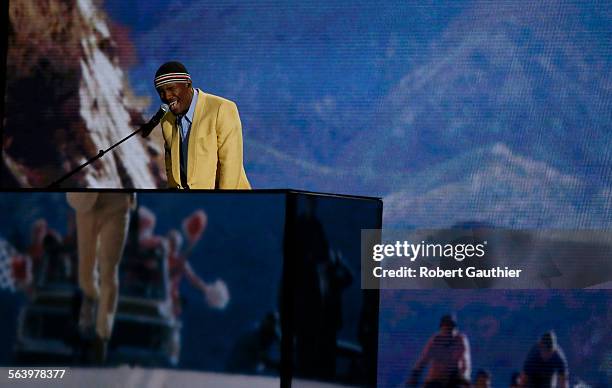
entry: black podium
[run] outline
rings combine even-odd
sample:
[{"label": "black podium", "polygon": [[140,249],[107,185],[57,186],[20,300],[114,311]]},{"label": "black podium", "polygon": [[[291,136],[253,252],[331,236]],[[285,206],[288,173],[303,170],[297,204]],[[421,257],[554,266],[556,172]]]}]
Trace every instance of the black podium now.
[{"label": "black podium", "polygon": [[[127,364],[149,368],[172,368],[241,377],[249,387],[248,378],[272,377],[284,387],[311,386],[315,382],[360,386],[376,386],[378,334],[378,291],[360,289],[360,241],[362,229],[380,229],[382,222],[382,200],[374,198],[314,193],[289,190],[217,191],[189,191],[137,190],[137,208],[132,214],[130,231],[119,274],[120,296],[108,361],[110,367]],[[0,341],[15,344],[11,351],[0,355],[1,365],[79,365],[75,358],[76,326],[78,306],[77,258],[73,217],[75,213],[67,206],[64,192],[21,191],[0,194],[0,240],[14,256],[29,254],[31,273],[29,284],[19,279],[19,266],[12,262],[13,293],[0,293],[2,314],[6,317]],[[211,283],[220,278],[228,287],[230,300],[226,308],[218,310],[207,307],[200,292],[184,272],[185,262],[198,277]],[[194,227],[201,233],[180,266],[168,259],[168,236],[181,234],[187,246]],[[46,233],[56,239],[54,246],[50,237],[37,247],[33,230],[46,223]],[[196,214],[205,214],[204,225],[198,225]]]}]

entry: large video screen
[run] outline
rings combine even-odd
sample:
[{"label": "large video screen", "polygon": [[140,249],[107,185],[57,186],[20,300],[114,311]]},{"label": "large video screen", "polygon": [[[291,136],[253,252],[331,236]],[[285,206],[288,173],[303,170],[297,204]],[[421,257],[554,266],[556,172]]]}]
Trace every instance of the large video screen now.
[{"label": "large video screen", "polygon": [[[610,6],[606,1],[492,1],[470,0],[414,1],[325,1],[71,0],[11,0],[5,3],[8,13],[0,188],[45,188],[133,132],[157,112],[162,101],[153,83],[157,69],[168,60],[185,64],[196,89],[235,102],[241,121],[244,170],[253,189],[285,188],[380,197],[384,204],[383,231],[461,228],[474,225],[524,235],[570,235],[592,232],[608,244],[612,222],[612,114]],[[376,352],[379,387],[435,384],[435,368],[426,363],[428,342],[445,326],[454,325],[470,345],[469,379],[475,384],[477,376],[495,386],[527,385],[525,372],[542,347],[555,350],[555,378],[563,375],[572,386],[611,387],[610,283],[595,281],[599,290],[555,289],[552,282],[538,290],[452,290],[440,288],[381,290],[378,351],[359,339],[359,303],[342,306],[342,327],[333,333],[342,353],[333,374],[324,355],[332,340],[313,350],[301,343],[287,347],[295,358],[289,365],[296,377],[350,384],[359,373],[369,379],[367,368],[352,374]],[[210,332],[253,328],[276,329],[281,269],[274,266],[275,273],[262,287],[260,309],[246,303],[237,315],[209,308],[195,290],[186,285],[182,325],[166,327],[195,337],[181,345],[178,368],[226,371],[231,347]],[[159,125],[145,138],[134,136],[69,178],[59,188],[166,188],[169,180],[165,169],[167,146]],[[69,235],[68,208],[62,194],[12,194],[1,205],[0,233],[16,253],[26,253],[37,230],[55,229],[62,239]],[[360,220],[361,214],[319,201],[316,213],[331,251],[319,256],[340,263],[336,249],[353,261],[360,237],[344,230],[343,220]],[[229,228],[245,225],[260,238],[239,243],[265,248],[261,255],[282,256],[284,223],[264,232],[259,225],[268,213],[252,218],[241,215],[223,222]],[[165,236],[198,210],[187,200],[183,214],[169,204],[145,196],[137,202],[157,217],[157,229]],[[218,203],[203,206],[210,225],[193,252],[207,247],[206,257],[223,253],[210,236],[226,230],[213,224]],[[609,267],[585,266],[574,249],[584,241],[561,241],[555,248],[577,267],[588,267],[596,279],[606,279]],[[123,292],[155,295],[165,288],[130,275],[129,261],[120,284],[134,284]],[[0,293],[7,313],[15,317],[31,296],[16,284],[14,293]],[[227,273],[214,260],[193,270],[243,284],[236,271]],[[224,235],[238,261],[247,260],[253,252]],[[4,343],[14,343],[17,320],[3,323]],[[355,280],[336,295],[357,297],[361,292]],[[310,203],[297,201],[296,214],[308,215]],[[549,259],[552,251],[540,248],[530,259]],[[13,349],[0,348],[0,361],[13,357]],[[202,344],[224,356],[212,356],[203,350]],[[16,267],[28,280],[26,263]],[[569,277],[573,269],[555,268]],[[232,304],[237,296],[228,281]],[[138,263],[136,273],[149,271]],[[276,347],[277,335],[269,331]],[[511,238],[504,247],[514,248]]]},{"label": "large video screen", "polygon": [[0,193],[0,292],[3,348],[0,354],[0,367],[69,367],[70,386],[89,372],[97,379],[121,380],[121,366],[130,365],[130,379],[141,373],[176,373],[176,380],[191,384],[199,380],[206,386],[252,387],[259,383],[275,386],[293,381],[293,387],[320,384],[376,386],[378,334],[378,291],[360,289],[360,245],[356,244],[362,229],[380,228],[382,212],[381,200],[363,197],[347,197],[280,191],[242,193],[151,191],[106,191],[67,192],[22,192]]},{"label": "large video screen", "polygon": [[[432,289],[428,290],[381,290],[378,387],[418,386],[447,379],[444,386],[465,387],[467,382],[476,387],[550,387],[552,382],[559,381],[560,375],[564,373],[565,382],[571,386],[607,387],[612,380],[612,370],[609,364],[612,339],[611,334],[610,298],[612,294],[609,289],[577,290],[477,290]],[[459,360],[466,360],[467,381],[459,379],[452,381],[451,369]],[[550,358],[540,357],[542,339],[552,333],[554,347]],[[445,337],[442,319],[451,315],[455,325],[455,335]],[[459,338],[467,345],[464,349],[455,345]],[[446,371],[440,374],[440,368]]]},{"label": "large video screen", "polygon": [[[288,188],[385,197],[385,225],[437,227],[471,219],[512,227],[601,227],[610,225],[611,156],[611,126],[609,6],[601,1],[503,1],[373,2],[221,1],[41,1],[13,0],[9,2],[9,26],[2,186],[44,187],[124,136],[155,113],[161,102],[152,83],[158,66],[174,59],[186,65],[195,87],[237,103],[243,129],[245,170],[253,188]],[[147,140],[131,139],[66,183],[66,187],[166,187],[163,142],[159,128]]]},{"label": "large video screen", "polygon": [[[282,281],[285,204],[283,194],[256,194],[246,197],[216,194],[137,193],[129,212],[129,224],[124,235],[124,249],[117,259],[109,248],[117,245],[112,232],[123,233],[113,211],[99,213],[104,208],[116,209],[121,199],[132,195],[124,192],[78,193],[99,196],[92,210],[76,212],[68,205],[66,193],[1,193],[0,204],[2,216],[0,223],[0,309],[3,315],[0,366],[92,366],[91,337],[83,328],[84,301],[93,286],[96,302],[93,314],[95,335],[107,339],[106,359],[101,365],[116,367],[122,365],[152,368],[192,370],[220,374],[280,377],[281,333],[279,298]],[[95,244],[91,257],[81,240],[90,234],[86,224],[81,217],[95,217]]]}]

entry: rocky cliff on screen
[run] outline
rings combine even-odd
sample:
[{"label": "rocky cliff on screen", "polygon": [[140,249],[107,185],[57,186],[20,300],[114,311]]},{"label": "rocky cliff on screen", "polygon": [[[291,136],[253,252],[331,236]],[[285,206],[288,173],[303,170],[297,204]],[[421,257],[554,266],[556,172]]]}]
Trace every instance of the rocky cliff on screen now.
[{"label": "rocky cliff on screen", "polygon": [[[89,0],[68,1],[50,0],[35,1],[10,1],[9,9],[5,125],[2,147],[2,187],[44,187],[124,137],[144,121],[142,111],[147,102],[132,95],[120,62],[124,44],[118,45],[117,40],[124,41],[128,36],[117,35],[117,31],[102,11]],[[143,140],[136,136],[120,146],[67,181],[62,187],[118,188],[123,187],[153,188],[163,185],[164,175],[158,166],[164,151],[151,139]]]}]

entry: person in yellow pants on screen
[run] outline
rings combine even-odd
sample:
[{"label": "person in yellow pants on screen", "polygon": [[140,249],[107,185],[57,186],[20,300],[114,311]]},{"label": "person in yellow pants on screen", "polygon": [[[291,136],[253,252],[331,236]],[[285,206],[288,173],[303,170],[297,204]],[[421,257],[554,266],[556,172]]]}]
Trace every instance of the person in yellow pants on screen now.
[{"label": "person in yellow pants on screen", "polygon": [[78,257],[78,280],[83,296],[79,317],[79,329],[84,338],[93,338],[93,343],[88,353],[90,360],[97,364],[103,364],[106,359],[108,342],[111,337],[117,304],[119,290],[118,269],[125,245],[131,210],[135,202],[135,194],[114,192],[81,192],[79,193],[67,193],[67,200],[76,213]]}]

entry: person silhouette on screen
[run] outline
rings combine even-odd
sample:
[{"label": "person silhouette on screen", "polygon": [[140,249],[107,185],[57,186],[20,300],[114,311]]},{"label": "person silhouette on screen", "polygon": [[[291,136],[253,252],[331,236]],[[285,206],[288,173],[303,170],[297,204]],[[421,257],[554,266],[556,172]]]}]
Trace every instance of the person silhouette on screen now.
[{"label": "person silhouette on screen", "polygon": [[316,215],[316,199],[310,197],[306,203],[306,211],[298,217],[296,224],[298,238],[297,247],[299,275],[295,295],[295,318],[296,324],[295,341],[297,372],[302,377],[330,380],[335,379],[337,350],[337,335],[342,325],[342,292],[352,283],[353,275],[344,261],[340,252],[331,250],[321,222]]},{"label": "person silhouette on screen", "polygon": [[250,374],[277,374],[280,367],[280,337],[279,317],[277,312],[268,312],[261,321],[257,322],[255,326],[238,337],[233,346],[229,356],[226,361],[225,370],[231,373]]},{"label": "person silhouette on screen", "polygon": [[475,380],[473,386],[473,388],[491,388],[491,374],[487,371],[483,369],[479,369],[476,374]]},{"label": "person silhouette on screen", "polygon": [[568,388],[570,383],[568,383],[569,375],[567,362],[564,353],[557,343],[556,336],[553,330],[543,334],[537,343],[532,347],[525,360],[523,368],[524,374],[524,387],[531,388],[547,388],[551,387]]},{"label": "person silhouette on screen", "polygon": [[417,386],[420,377],[424,369],[429,365],[428,372],[423,387],[428,388],[447,388],[470,387],[471,357],[469,343],[466,335],[458,331],[456,319],[451,315],[444,315],[440,321],[439,332],[433,335],[428,341],[416,363],[408,380],[406,385],[412,387]]},{"label": "person silhouette on screen", "polygon": [[511,376],[509,388],[519,388],[523,387],[523,382],[524,376],[519,372],[513,372],[512,376]]}]

